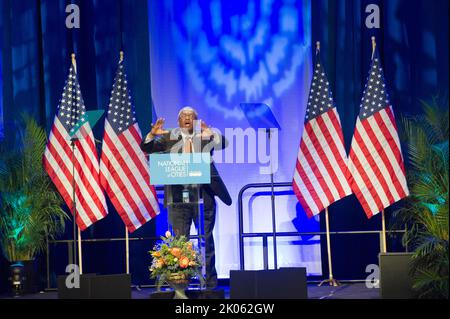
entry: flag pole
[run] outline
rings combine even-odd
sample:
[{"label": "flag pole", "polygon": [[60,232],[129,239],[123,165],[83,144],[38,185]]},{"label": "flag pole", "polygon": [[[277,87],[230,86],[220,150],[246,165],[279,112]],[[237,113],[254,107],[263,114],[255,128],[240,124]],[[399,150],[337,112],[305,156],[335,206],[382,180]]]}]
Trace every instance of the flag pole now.
[{"label": "flag pole", "polygon": [[128,274],[130,273],[129,268],[129,235],[127,227],[125,225],[125,236],[126,242],[125,240],[126,248],[126,274]]},{"label": "flag pole", "polygon": [[79,226],[78,228],[78,251],[79,269],[79,273],[82,274],[83,274],[83,269],[82,256],[81,233]]},{"label": "flag pole", "polygon": [[[76,208],[76,194],[75,171],[75,141],[73,138],[71,142],[72,148],[72,175],[73,184],[72,182],[73,194],[73,227],[74,253],[73,251],[74,257],[74,261],[73,259],[74,264],[77,264],[77,243],[78,245],[78,263],[80,274],[82,274],[82,262],[81,241],[81,237],[80,230],[76,222],[76,217],[77,213]],[[71,60],[72,64],[75,74],[77,71],[76,66],[76,62],[75,53],[71,53]]]},{"label": "flag pole", "polygon": [[[126,273],[128,274],[130,273],[129,268],[129,233],[127,228],[125,225],[125,239],[126,257]],[[120,51],[119,55],[120,57],[119,62],[123,62],[124,52],[122,51]]]},{"label": "flag pole", "polygon": [[[385,217],[384,209],[383,208],[381,212],[382,218],[382,239],[381,237],[382,245],[382,252],[385,253],[387,252],[386,237]],[[371,37],[372,43],[372,60],[373,60],[375,52],[376,46],[376,40],[375,36],[373,36]]]},{"label": "flag pole", "polygon": [[[333,278],[331,251],[330,230],[329,224],[328,207],[325,208],[326,229],[327,249],[328,259],[329,279],[321,281],[318,286],[320,286],[324,284],[325,283],[329,283],[330,286],[339,286],[340,284],[338,281]],[[317,56],[320,52],[320,41],[316,41],[316,54]]]},{"label": "flag pole", "polygon": [[382,253],[386,253],[387,252],[386,237],[385,217],[385,212],[383,208],[381,212],[382,218]]},{"label": "flag pole", "polygon": [[330,234],[329,223],[328,208],[329,207],[325,208],[326,229],[327,248],[328,258],[329,278],[320,282],[318,286],[320,286],[324,284],[325,283],[329,283],[330,286],[339,286],[340,284],[338,281],[333,278],[332,266],[331,251]]}]

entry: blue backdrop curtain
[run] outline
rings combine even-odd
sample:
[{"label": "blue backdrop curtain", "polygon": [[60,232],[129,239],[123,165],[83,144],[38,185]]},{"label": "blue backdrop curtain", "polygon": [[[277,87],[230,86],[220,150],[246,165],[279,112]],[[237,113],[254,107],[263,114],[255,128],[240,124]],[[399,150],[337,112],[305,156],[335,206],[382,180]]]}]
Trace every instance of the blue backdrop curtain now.
[{"label": "blue backdrop curtain", "polygon": [[[270,181],[269,175],[262,173],[261,168],[268,168],[261,154],[266,154],[267,134],[263,131],[251,138],[252,130],[239,105],[244,102],[263,102],[268,105],[282,128],[272,140],[279,142],[273,156],[274,182],[284,182],[292,180],[305,111],[312,70],[311,59],[311,2],[304,0],[227,1],[223,0],[170,0],[164,1],[149,1],[150,54],[152,77],[152,96],[157,114],[167,119],[166,127],[175,127],[178,109],[185,105],[195,106],[201,119],[225,133],[230,143],[224,151],[214,153],[216,166],[234,202],[230,207],[217,200],[216,225],[214,229],[218,278],[228,278],[230,270],[239,269],[238,212],[238,194],[247,183],[266,183]],[[278,267],[294,267],[307,266],[308,275],[318,275],[322,273],[319,235],[278,237]],[[319,232],[319,217],[308,219],[290,188],[276,188],[277,228],[278,232]],[[270,192],[251,189],[243,194],[242,201],[244,219],[243,228],[245,232],[271,232]],[[263,268],[263,239],[257,237],[244,239],[245,268],[249,270]],[[268,239],[268,266],[273,266],[272,241]],[[245,138],[238,138],[238,129],[251,133]],[[231,136],[230,129],[235,129],[236,137]]]},{"label": "blue backdrop curtain", "polygon": [[[388,0],[382,1],[368,0],[314,0],[312,4],[312,42],[321,41],[322,58],[328,74],[342,123],[347,152],[349,150],[371,57],[371,37],[375,36],[382,61],[391,102],[397,119],[402,115],[420,113],[422,100],[430,101],[435,95],[448,98],[448,0],[429,1],[421,0]],[[332,236],[333,271],[336,278],[364,278],[366,264],[378,264],[377,255],[379,244],[376,235]],[[330,226],[332,231],[349,230],[381,230],[381,213],[368,221],[356,197],[352,195],[338,202],[330,207]],[[380,29],[368,29],[365,24],[366,16],[365,9],[368,4],[377,4],[380,9]],[[388,240],[388,251],[403,250],[398,240]],[[324,274],[328,274],[326,246],[322,245],[323,268]],[[385,210],[388,221],[397,204]],[[322,230],[326,229],[322,219]]]},{"label": "blue backdrop curtain", "polygon": [[[147,0],[129,0],[55,1],[51,0],[1,0],[0,5],[0,86],[0,120],[3,114],[6,136],[12,134],[9,123],[23,112],[31,114],[49,131],[69,67],[71,53],[76,52],[80,83],[87,109],[104,109],[108,101],[120,48],[125,50],[125,63],[141,129],[145,132],[151,119],[151,107],[149,45],[149,14],[159,14],[148,10]],[[341,117],[346,145],[349,149],[371,53],[370,37],[375,34],[380,51],[391,100],[396,115],[420,112],[420,99],[429,100],[433,94],[448,95],[448,0],[402,0],[313,0],[311,4],[312,36],[311,42],[322,41],[322,55]],[[379,247],[376,235],[354,237],[333,236],[334,271],[336,278],[362,278],[367,264],[376,263]],[[380,215],[368,220],[353,195],[330,207],[331,230],[380,230]],[[124,271],[124,244],[85,244],[85,272],[116,273]],[[123,223],[111,208],[110,215],[82,234],[85,238],[123,237]],[[148,280],[146,251],[152,246],[148,243],[131,243],[138,259],[131,262],[133,278],[141,282]],[[377,3],[381,10],[381,29],[377,30],[365,28],[365,7],[370,3]],[[66,4],[79,4],[81,14],[81,28],[70,30],[64,27]],[[66,247],[56,246],[52,248],[51,263],[61,272],[66,263]],[[154,222],[149,222],[132,236],[146,236],[154,234]],[[96,137],[101,137],[102,127],[102,123],[95,129]],[[6,288],[5,276],[1,275],[0,287]],[[323,265],[326,266],[326,251],[322,250]],[[402,249],[397,244],[388,248],[395,250]],[[70,238],[70,224],[66,238]],[[393,209],[387,209],[388,218]],[[1,270],[7,264],[2,260]],[[324,266],[323,273],[328,273]]]},{"label": "blue backdrop curtain", "polygon": [[[76,52],[79,81],[87,110],[99,109],[103,110],[107,107],[121,48],[125,53],[124,61],[131,91],[141,129],[147,132],[151,118],[151,110],[147,2],[138,0],[103,0],[83,1],[27,0],[1,0],[0,5],[1,50],[2,92],[3,116],[5,127],[5,138],[14,133],[11,123],[24,112],[33,115],[49,132],[60,99],[71,61],[70,54]],[[111,273],[125,273],[125,243],[90,243],[83,245],[84,272]],[[96,238],[125,237],[125,229],[122,221],[110,204],[109,215],[82,233],[83,239]],[[136,252],[131,257],[132,271],[136,280],[148,280],[147,252],[153,246],[153,242],[132,242],[129,248]],[[51,268],[61,274],[67,264],[67,244],[51,245]],[[65,10],[66,6],[73,3],[80,7],[80,29],[69,29],[65,27],[65,21],[68,14]],[[154,234],[154,223],[150,221],[130,237],[148,237]],[[95,137],[102,139],[103,119],[94,130]],[[62,238],[71,239],[72,225],[70,221],[66,226],[67,234]],[[134,256],[139,256],[139,262],[133,261]],[[0,283],[1,287],[6,288],[7,284]],[[134,264],[142,267],[133,269]],[[53,277],[52,285],[56,284]],[[2,266],[7,264],[3,261]]]},{"label": "blue backdrop curtain", "polygon": [[[4,134],[3,129],[3,87],[2,68],[2,46],[0,46],[0,140],[2,139]],[[0,43],[4,43],[2,41],[3,36],[2,31],[1,21],[0,24]]]}]

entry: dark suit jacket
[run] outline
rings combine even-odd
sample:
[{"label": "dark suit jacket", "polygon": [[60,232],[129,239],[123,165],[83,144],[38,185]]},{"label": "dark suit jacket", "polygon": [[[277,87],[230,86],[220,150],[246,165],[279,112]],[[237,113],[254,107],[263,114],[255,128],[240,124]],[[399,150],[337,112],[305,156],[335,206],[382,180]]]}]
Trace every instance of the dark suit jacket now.
[{"label": "dark suit jacket", "polygon": [[[140,146],[143,151],[150,154],[153,153],[164,153],[177,152],[181,153],[183,149],[183,141],[180,128],[176,128],[163,135],[155,137],[152,141],[145,143],[145,136],[143,139]],[[211,161],[211,183],[207,185],[201,185],[209,194],[217,196],[229,207],[232,203],[231,197],[212,160]],[[212,143],[213,137],[209,140],[202,139],[196,136],[194,139],[194,145],[195,151],[200,151],[195,148],[201,145],[201,150],[204,152],[210,152],[211,156],[212,156],[214,149],[220,150],[226,147],[228,143],[224,137],[220,135],[220,142],[214,141]]]}]

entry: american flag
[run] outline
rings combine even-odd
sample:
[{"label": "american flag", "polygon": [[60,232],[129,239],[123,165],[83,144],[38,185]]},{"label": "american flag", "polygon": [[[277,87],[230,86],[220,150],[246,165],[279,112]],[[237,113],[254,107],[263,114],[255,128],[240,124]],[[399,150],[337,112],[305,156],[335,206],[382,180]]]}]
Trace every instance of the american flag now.
[{"label": "american flag", "polygon": [[[86,119],[86,110],[78,82],[74,62],[71,67],[57,111],[43,158],[43,166],[72,212],[73,210],[73,163],[75,174],[75,190],[76,222],[81,230],[85,230],[89,226],[107,215],[106,201],[99,182],[99,163],[93,134],[89,123]],[[83,137],[75,140],[75,161],[72,160],[71,134],[74,130],[78,121],[85,123],[79,129],[85,133]]]},{"label": "american flag", "polygon": [[370,71],[363,95],[349,156],[349,182],[353,191],[360,202],[368,218],[378,213],[395,202],[409,195],[409,191],[407,186],[405,172],[394,114],[388,98],[383,73],[378,56],[375,52],[371,65]]},{"label": "american flag", "polygon": [[159,207],[154,187],[150,185],[150,179],[148,163],[146,156],[139,147],[142,137],[141,132],[135,117],[135,112],[127,86],[127,81],[122,61],[120,61],[117,70],[111,95],[105,126],[100,164],[100,175],[101,183],[118,213],[124,222],[129,232],[133,232],[159,213]]},{"label": "american flag", "polygon": [[293,190],[309,218],[318,214],[334,202],[352,193],[346,178],[347,160],[339,116],[333,101],[332,94],[327,78],[320,60],[318,52],[311,85],[305,118],[303,133],[300,144],[293,181]]}]

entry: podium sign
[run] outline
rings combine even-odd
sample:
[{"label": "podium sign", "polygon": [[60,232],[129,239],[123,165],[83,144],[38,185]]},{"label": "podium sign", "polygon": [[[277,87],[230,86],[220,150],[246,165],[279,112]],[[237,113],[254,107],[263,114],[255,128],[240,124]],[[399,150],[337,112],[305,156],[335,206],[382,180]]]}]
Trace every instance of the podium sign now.
[{"label": "podium sign", "polygon": [[197,184],[209,184],[211,181],[210,165],[211,161],[211,157],[209,153],[166,153],[162,154],[150,154],[150,167],[151,185],[174,185]]}]

